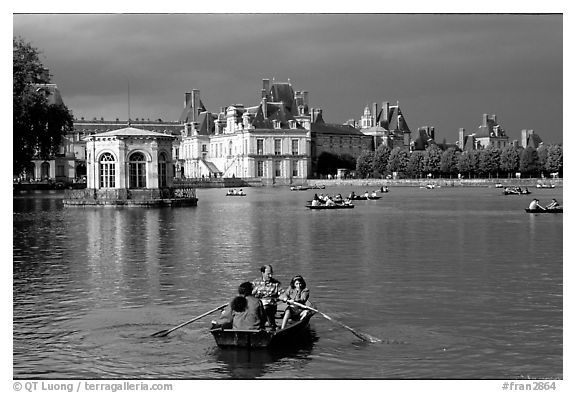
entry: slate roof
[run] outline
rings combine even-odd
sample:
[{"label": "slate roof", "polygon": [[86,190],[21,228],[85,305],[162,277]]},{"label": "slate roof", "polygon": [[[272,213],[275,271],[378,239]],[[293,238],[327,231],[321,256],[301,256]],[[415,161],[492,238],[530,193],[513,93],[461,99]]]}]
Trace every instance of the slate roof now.
[{"label": "slate roof", "polygon": [[349,125],[333,124],[329,124],[322,122],[311,123],[311,133],[322,134],[349,135],[360,136],[365,136],[361,131]]},{"label": "slate roof", "polygon": [[[180,117],[179,120],[180,123],[188,123],[192,121],[193,115],[193,102],[189,102],[185,107],[182,112]],[[206,112],[206,109],[201,99],[199,101],[200,106],[199,111],[200,112]]]}]

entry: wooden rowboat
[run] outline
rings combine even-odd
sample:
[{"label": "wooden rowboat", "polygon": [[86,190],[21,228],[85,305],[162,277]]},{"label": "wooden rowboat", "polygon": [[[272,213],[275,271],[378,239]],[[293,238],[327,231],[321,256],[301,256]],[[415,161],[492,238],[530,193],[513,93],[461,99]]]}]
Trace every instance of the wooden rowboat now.
[{"label": "wooden rowboat", "polygon": [[210,331],[219,347],[226,347],[247,348],[252,349],[274,347],[292,345],[297,341],[298,336],[309,327],[310,320],[315,313],[310,311],[303,319],[296,321],[292,321],[284,329],[273,331],[268,329],[264,330],[243,330],[225,329],[221,327],[211,329]]},{"label": "wooden rowboat", "polygon": [[531,209],[527,208],[524,210],[528,213],[563,213],[563,208],[561,207],[557,207],[555,208],[541,209],[539,208],[535,209]]}]

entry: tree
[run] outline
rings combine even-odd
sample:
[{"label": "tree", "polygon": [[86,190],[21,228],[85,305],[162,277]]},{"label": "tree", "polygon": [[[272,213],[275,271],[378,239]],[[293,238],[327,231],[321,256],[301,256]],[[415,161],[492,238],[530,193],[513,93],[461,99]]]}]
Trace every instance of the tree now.
[{"label": "tree", "polygon": [[523,151],[520,156],[519,170],[522,173],[532,177],[534,175],[538,172],[539,167],[538,158],[538,154],[536,150],[530,146],[527,146]]},{"label": "tree", "polygon": [[458,154],[455,148],[449,148],[441,154],[440,168],[441,173],[449,174],[450,178],[458,172],[458,166],[457,168],[458,160]]},{"label": "tree", "polygon": [[51,104],[47,99],[46,94],[42,89],[38,89],[38,85],[50,83],[50,77],[49,70],[41,63],[38,50],[20,38],[13,38],[13,172],[16,176],[26,170],[33,158],[47,159],[57,153],[63,138],[67,131],[73,129],[73,117],[64,104],[57,103]]},{"label": "tree", "polygon": [[406,169],[409,158],[406,150],[400,147],[395,147],[391,152],[388,161],[388,171],[393,172],[397,172],[402,173],[406,172]]},{"label": "tree", "polygon": [[471,151],[466,151],[462,152],[458,158],[458,163],[457,165],[459,173],[463,173],[468,174],[468,178],[470,178],[472,170],[471,157]]},{"label": "tree", "polygon": [[424,170],[435,175],[440,172],[440,165],[442,153],[440,149],[436,144],[432,144],[425,149],[424,156]]},{"label": "tree", "polygon": [[356,172],[360,178],[366,178],[372,175],[374,171],[373,164],[374,152],[367,150],[363,150],[359,156],[356,161]]},{"label": "tree", "polygon": [[481,151],[479,158],[479,170],[482,174],[490,176],[497,175],[500,167],[500,150],[493,146],[488,146],[487,148]]},{"label": "tree", "polygon": [[338,159],[336,155],[332,153],[328,152],[323,152],[318,156],[317,167],[317,172],[322,175],[335,174],[338,167]]},{"label": "tree", "polygon": [[406,169],[407,174],[413,177],[420,178],[422,177],[424,170],[424,152],[417,150],[412,152],[409,158]]},{"label": "tree", "polygon": [[518,171],[519,167],[520,157],[520,149],[512,145],[508,145],[510,146],[505,147],[502,152],[500,158],[500,166],[501,170],[508,173],[508,177],[512,177],[512,174]]},{"label": "tree", "polygon": [[391,150],[388,146],[381,144],[376,150],[374,156],[374,161],[373,165],[374,167],[374,171],[381,176],[386,174],[387,170],[387,166]]},{"label": "tree", "polygon": [[547,160],[545,166],[545,170],[551,173],[559,172],[561,177],[562,168],[563,166],[563,149],[561,145],[554,144],[556,145],[550,145],[548,148]]},{"label": "tree", "polygon": [[537,151],[538,159],[538,172],[539,172],[543,175],[546,170],[545,168],[547,160],[548,150],[548,146],[547,146],[542,143],[541,143],[536,150]]}]

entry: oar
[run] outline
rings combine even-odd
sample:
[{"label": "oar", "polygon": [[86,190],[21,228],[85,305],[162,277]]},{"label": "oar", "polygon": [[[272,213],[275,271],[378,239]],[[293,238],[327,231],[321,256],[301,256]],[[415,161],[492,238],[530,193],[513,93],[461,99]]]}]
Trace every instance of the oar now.
[{"label": "oar", "polygon": [[290,300],[286,300],[287,303],[296,305],[297,306],[320,314],[327,319],[331,321],[336,323],[352,332],[355,335],[364,341],[367,341],[373,343],[381,342],[382,340],[378,338],[369,335],[365,333],[361,333],[342,323],[333,319],[333,318],[318,310],[300,303]]},{"label": "oar", "polygon": [[194,318],[177,326],[170,329],[160,331],[155,333],[150,336],[155,337],[164,337],[171,333],[172,332],[182,327],[202,318],[206,316],[224,308],[229,304],[227,303],[226,303],[205,313]]}]

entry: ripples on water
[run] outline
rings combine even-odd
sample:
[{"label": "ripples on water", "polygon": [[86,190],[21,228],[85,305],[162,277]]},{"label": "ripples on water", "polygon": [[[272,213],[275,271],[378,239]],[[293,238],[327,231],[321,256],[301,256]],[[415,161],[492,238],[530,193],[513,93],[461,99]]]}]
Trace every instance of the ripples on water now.
[{"label": "ripples on water", "polygon": [[[378,201],[358,201],[355,209],[338,211],[309,211],[303,207],[313,192],[290,192],[285,189],[249,189],[247,198],[225,198],[223,189],[199,190],[199,205],[195,208],[169,209],[63,209],[59,195],[14,198],[13,230],[14,378],[154,378],[158,379],[229,378],[301,378],[402,379],[443,378],[562,378],[562,215],[527,215],[523,210],[530,198],[502,196],[497,189],[451,189],[427,190],[397,187]],[[286,285],[295,273],[306,277],[316,306],[330,316],[358,330],[383,339],[383,343],[365,344],[347,330],[319,316],[314,317],[307,343],[290,351],[230,351],[217,348],[207,330],[208,317],[162,338],[151,338],[150,334],[176,325],[228,301],[241,281],[258,278],[260,265],[271,262],[279,279]],[[542,200],[561,197],[556,189],[534,192]],[[323,190],[348,194],[351,188]]]}]

